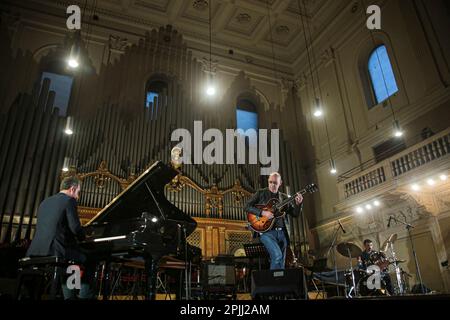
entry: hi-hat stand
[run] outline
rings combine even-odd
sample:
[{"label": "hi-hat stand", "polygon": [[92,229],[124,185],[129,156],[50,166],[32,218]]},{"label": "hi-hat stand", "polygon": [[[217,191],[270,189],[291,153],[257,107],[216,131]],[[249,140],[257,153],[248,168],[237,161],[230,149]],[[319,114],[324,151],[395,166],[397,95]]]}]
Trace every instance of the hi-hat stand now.
[{"label": "hi-hat stand", "polygon": [[417,273],[417,278],[419,282],[421,289],[422,294],[425,294],[425,287],[424,287],[421,275],[420,269],[416,252],[414,244],[411,233],[411,229],[415,227],[410,224],[399,220],[394,216],[390,216],[389,220],[390,219],[391,219],[401,224],[405,225],[406,230],[407,228],[408,235],[411,245],[414,259]]},{"label": "hi-hat stand", "polygon": [[[333,251],[333,257],[334,267],[336,286],[336,290],[337,296],[341,295],[339,294],[338,275],[336,257],[336,243],[338,232],[341,228],[344,233],[344,230],[341,225],[342,224],[338,223],[338,227],[335,229],[332,242],[329,248],[328,249],[326,257],[327,256],[328,257],[330,252]],[[352,275],[353,277],[353,272]],[[353,281],[354,283],[354,278]]]}]

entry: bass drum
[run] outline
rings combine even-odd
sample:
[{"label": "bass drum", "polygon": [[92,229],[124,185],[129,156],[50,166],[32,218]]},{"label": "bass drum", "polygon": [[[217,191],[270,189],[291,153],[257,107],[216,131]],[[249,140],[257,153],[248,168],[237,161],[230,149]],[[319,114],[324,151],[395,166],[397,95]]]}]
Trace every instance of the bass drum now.
[{"label": "bass drum", "polygon": [[380,289],[375,289],[377,288],[370,289],[367,284],[368,280],[370,284],[370,280],[369,279],[370,275],[366,274],[359,279],[357,286],[358,288],[358,294],[361,296],[386,296],[387,294],[386,286],[383,280],[381,278],[380,285]]}]

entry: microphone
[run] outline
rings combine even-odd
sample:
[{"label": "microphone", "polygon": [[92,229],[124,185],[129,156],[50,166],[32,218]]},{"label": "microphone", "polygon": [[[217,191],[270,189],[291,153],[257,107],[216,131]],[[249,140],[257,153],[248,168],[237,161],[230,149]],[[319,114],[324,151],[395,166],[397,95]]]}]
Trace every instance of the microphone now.
[{"label": "microphone", "polygon": [[339,219],[338,220],[339,225],[345,235],[346,232],[341,223]]},{"label": "microphone", "polygon": [[389,228],[391,224],[391,222],[393,218],[394,217],[390,216],[389,219],[387,227]]}]

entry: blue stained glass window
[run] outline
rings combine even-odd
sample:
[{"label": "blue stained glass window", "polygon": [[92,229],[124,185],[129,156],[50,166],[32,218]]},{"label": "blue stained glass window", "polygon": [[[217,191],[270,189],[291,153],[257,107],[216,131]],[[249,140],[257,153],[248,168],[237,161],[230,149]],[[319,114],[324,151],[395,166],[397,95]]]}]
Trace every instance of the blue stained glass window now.
[{"label": "blue stained glass window", "polygon": [[258,118],[257,113],[239,109],[237,109],[236,112],[237,124],[237,128],[245,131],[248,129],[253,129],[257,130],[258,128]]},{"label": "blue stained glass window", "polygon": [[73,83],[73,77],[49,72],[43,72],[41,79],[41,85],[45,78],[50,79],[50,86],[49,90],[55,92],[54,106],[58,108],[60,116],[65,116],[67,112],[68,107]]},{"label": "blue stained glass window", "polygon": [[[258,126],[258,114],[255,112],[244,110],[237,108],[236,111],[236,115],[237,129],[241,129],[244,131],[249,130],[247,129],[252,129],[256,130],[256,136],[258,133],[257,134]],[[257,141],[252,140],[256,137],[248,136],[249,142],[252,143],[256,143]]]},{"label": "blue stained glass window", "polygon": [[150,91],[148,93],[147,91],[146,104],[146,108],[149,108],[150,107],[150,103],[153,103],[155,97],[158,98],[158,93]]},{"label": "blue stained glass window", "polygon": [[370,75],[372,86],[376,99],[377,104],[381,103],[397,92],[398,92],[398,89],[391,63],[387,51],[386,46],[382,45],[375,49],[369,57],[368,68]]}]

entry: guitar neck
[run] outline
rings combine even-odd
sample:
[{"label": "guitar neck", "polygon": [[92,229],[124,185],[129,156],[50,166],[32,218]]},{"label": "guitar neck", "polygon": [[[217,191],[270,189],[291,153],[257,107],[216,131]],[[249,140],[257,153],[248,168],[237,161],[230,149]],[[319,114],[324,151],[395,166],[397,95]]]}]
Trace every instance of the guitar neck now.
[{"label": "guitar neck", "polygon": [[280,210],[285,206],[289,204],[294,201],[296,196],[299,194],[303,195],[304,194],[306,193],[306,189],[303,189],[299,191],[292,196],[279,203],[276,207],[277,210]]}]

